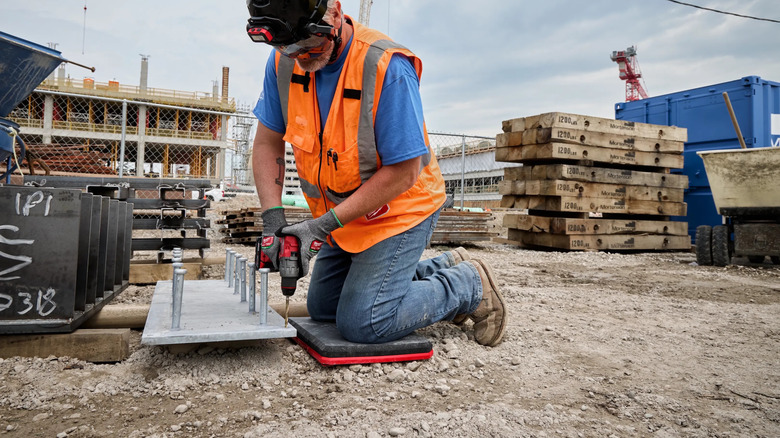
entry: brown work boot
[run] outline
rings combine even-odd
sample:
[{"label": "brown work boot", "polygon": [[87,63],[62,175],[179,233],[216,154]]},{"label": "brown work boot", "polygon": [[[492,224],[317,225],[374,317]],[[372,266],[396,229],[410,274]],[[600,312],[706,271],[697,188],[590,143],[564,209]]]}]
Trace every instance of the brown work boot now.
[{"label": "brown work boot", "polygon": [[[451,251],[450,251],[455,261],[453,266],[465,261],[473,259],[464,247],[459,247]],[[452,321],[453,324],[460,326],[466,322],[468,318],[469,314],[458,314]]]},{"label": "brown work boot", "polygon": [[472,258],[465,248],[459,247],[450,251],[455,261],[454,266],[462,262],[467,260],[471,260]]},{"label": "brown work boot", "polygon": [[481,278],[483,294],[482,299],[477,309],[469,316],[474,322],[474,330],[475,340],[482,345],[493,347],[501,343],[505,332],[507,315],[504,300],[502,295],[498,288],[490,266],[484,261],[477,259],[473,259],[467,262],[475,266]]}]

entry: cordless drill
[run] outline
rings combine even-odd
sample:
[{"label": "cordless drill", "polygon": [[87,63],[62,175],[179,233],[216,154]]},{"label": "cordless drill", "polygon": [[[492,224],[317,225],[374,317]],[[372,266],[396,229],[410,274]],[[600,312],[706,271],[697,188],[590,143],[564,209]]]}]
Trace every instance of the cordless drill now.
[{"label": "cordless drill", "polygon": [[[297,280],[302,277],[302,270],[300,248],[300,243],[297,237],[290,235],[286,235],[281,238],[281,244],[277,264],[281,277],[281,286],[282,292],[286,299],[284,320],[286,328],[288,324],[289,306],[290,297],[294,295],[297,285]],[[268,256],[260,248],[255,252],[259,256],[258,268],[273,268],[273,264]],[[262,241],[258,241],[258,245],[269,246],[273,244],[273,240],[276,236],[263,236]]]}]

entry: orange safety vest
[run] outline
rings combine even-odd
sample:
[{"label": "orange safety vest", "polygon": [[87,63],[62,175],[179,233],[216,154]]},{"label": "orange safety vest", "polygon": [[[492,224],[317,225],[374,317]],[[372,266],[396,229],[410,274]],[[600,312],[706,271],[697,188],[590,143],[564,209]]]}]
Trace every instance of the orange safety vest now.
[{"label": "orange safety vest", "polygon": [[[374,130],[375,117],[387,67],[393,54],[398,53],[405,55],[412,61],[419,79],[422,72],[422,63],[411,51],[394,43],[385,35],[354,22],[354,36],[336,90],[324,130],[320,126],[320,119],[314,76],[300,69],[293,59],[276,54],[277,83],[286,127],[284,140],[292,144],[302,191],[314,218],[319,217],[347,198],[383,166],[377,151]],[[426,132],[424,141],[429,152],[422,157],[421,169],[414,186],[384,206],[333,231],[332,236],[341,248],[352,253],[360,252],[385,239],[411,229],[439,209],[445,201],[444,181]]]}]

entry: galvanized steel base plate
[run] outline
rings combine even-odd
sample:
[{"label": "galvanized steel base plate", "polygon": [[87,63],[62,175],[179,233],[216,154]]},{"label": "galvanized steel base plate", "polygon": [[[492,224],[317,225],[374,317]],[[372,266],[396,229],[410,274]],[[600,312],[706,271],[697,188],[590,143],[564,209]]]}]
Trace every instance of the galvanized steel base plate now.
[{"label": "galvanized steel base plate", "polygon": [[250,313],[247,302],[240,302],[239,296],[234,294],[234,288],[228,287],[226,282],[221,280],[209,280],[195,281],[184,281],[180,329],[171,331],[172,315],[172,281],[161,281],[157,283],[142,337],[142,345],[166,345],[285,338],[294,338],[298,333],[291,324],[285,329],[283,317],[269,307],[266,324],[260,325],[258,312]]}]

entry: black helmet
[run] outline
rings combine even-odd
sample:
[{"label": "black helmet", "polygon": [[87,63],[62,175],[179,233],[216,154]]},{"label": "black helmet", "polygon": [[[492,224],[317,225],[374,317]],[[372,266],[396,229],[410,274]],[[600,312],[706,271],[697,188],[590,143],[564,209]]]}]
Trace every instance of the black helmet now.
[{"label": "black helmet", "polygon": [[333,27],[321,21],[327,12],[327,0],[247,0],[247,5],[250,15],[247,26],[247,33],[254,42],[266,43],[273,46],[283,46],[292,44],[314,35],[319,36],[326,36],[331,34]]}]

